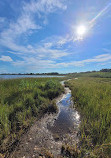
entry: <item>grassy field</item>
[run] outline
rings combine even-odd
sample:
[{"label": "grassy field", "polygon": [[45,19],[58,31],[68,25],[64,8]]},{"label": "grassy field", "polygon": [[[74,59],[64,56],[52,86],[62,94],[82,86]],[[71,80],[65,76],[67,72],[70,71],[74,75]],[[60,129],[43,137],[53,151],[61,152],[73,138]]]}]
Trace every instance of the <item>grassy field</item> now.
[{"label": "grassy field", "polygon": [[100,72],[89,72],[75,73],[74,73],[67,75],[71,78],[76,77],[74,78],[81,77],[91,77],[104,78],[111,78],[111,72],[102,72],[98,71]]},{"label": "grassy field", "polygon": [[60,83],[59,82],[60,79],[55,78],[51,79],[47,78],[41,78],[37,79],[33,78],[29,78],[27,79],[21,79],[1,80],[0,83],[0,152],[2,153],[6,152],[9,148],[21,135],[32,123],[36,118],[39,118],[44,114],[48,112],[57,112],[57,107],[53,100],[53,99],[61,94],[64,90]]},{"label": "grassy field", "polygon": [[69,80],[71,81],[66,82],[66,85],[69,86],[72,91],[73,100],[74,100],[76,108],[77,108],[81,115],[81,128],[80,126],[81,132],[81,154],[84,155],[87,153],[90,153],[89,157],[97,157],[106,158],[104,157],[110,158],[111,154],[111,79],[105,78],[88,78],[82,77],[75,80],[75,79]]}]

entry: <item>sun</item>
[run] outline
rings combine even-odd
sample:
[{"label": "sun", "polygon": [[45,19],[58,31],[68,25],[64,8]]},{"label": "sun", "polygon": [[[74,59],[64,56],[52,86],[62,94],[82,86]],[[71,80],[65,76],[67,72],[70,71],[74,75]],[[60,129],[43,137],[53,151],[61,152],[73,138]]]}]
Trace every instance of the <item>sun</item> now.
[{"label": "sun", "polygon": [[76,32],[78,39],[83,39],[83,38],[85,35],[87,31],[87,27],[85,25],[81,25],[77,27]]},{"label": "sun", "polygon": [[77,27],[77,34],[80,35],[84,35],[86,32],[86,27],[83,25],[81,25]]}]

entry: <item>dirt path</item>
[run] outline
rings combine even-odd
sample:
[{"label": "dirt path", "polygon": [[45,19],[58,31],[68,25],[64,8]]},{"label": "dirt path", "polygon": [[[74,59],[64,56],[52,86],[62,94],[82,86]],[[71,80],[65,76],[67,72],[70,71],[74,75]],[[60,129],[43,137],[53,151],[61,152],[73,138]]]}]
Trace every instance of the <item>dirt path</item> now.
[{"label": "dirt path", "polygon": [[56,153],[60,153],[60,149],[62,144],[59,141],[57,142],[56,143],[52,135],[48,130],[47,127],[47,123],[54,118],[52,117],[54,116],[46,116],[48,115],[44,116],[41,120],[36,122],[30,129],[27,134],[23,136],[23,139],[22,137],[19,145],[16,149],[10,156],[10,158],[29,158],[36,157],[38,158],[41,153],[44,152],[44,147],[47,150],[51,151],[56,157]]},{"label": "dirt path", "polygon": [[[45,157],[43,156],[44,154],[42,153],[47,153],[47,154],[53,153],[54,157],[55,158],[59,157],[59,156],[61,153],[61,148],[63,143],[67,143],[67,142],[74,145],[78,140],[77,135],[77,131],[71,131],[63,136],[63,140],[60,140],[58,136],[59,135],[54,135],[48,130],[47,125],[49,124],[53,124],[54,120],[57,119],[57,118],[59,114],[53,114],[55,115],[49,114],[51,115],[46,114],[44,117],[34,123],[27,133],[23,135],[20,141],[20,142],[13,153],[8,157],[11,158],[34,158]],[[56,99],[56,102],[58,102],[63,98],[65,94],[63,95],[62,95]],[[67,88],[65,88],[65,93],[69,93],[70,90]],[[50,150],[50,153],[49,152]]]}]

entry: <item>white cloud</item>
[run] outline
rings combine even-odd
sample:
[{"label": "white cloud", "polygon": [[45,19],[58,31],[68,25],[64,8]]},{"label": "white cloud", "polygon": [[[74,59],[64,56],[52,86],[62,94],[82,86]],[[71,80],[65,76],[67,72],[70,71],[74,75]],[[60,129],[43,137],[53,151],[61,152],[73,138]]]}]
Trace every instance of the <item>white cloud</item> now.
[{"label": "white cloud", "polygon": [[60,66],[67,67],[72,66],[81,67],[85,65],[85,64],[94,63],[100,63],[100,64],[104,62],[110,61],[111,59],[111,54],[101,54],[103,55],[99,55],[89,59],[78,61],[74,61],[67,63],[59,63],[55,65],[59,67]]},{"label": "white cloud", "polygon": [[79,67],[86,65],[84,64],[94,63],[98,63],[105,62],[111,60],[111,54],[101,54],[103,55],[99,55],[89,59],[79,61],[75,61],[68,63],[65,64],[65,66],[79,66],[77,67],[81,66]]},{"label": "white cloud", "polygon": [[53,43],[49,42],[45,43],[44,42],[44,47],[47,48],[49,48],[53,46]]},{"label": "white cloud", "polygon": [[64,3],[63,4],[64,0],[61,0],[61,3],[60,0],[38,0],[40,1],[35,0],[31,0],[31,2],[30,3],[26,3],[23,7],[24,11],[30,13],[28,12],[34,13],[38,13],[40,16],[40,13],[45,13],[46,14],[52,12],[53,12],[57,9],[60,8],[58,9],[63,9],[63,10],[67,9],[67,7]]},{"label": "white cloud", "polygon": [[9,48],[13,50],[14,48],[15,50],[17,46],[18,49],[19,45],[18,47],[16,43],[16,39],[20,37],[21,34],[29,32],[29,30],[36,30],[42,28],[39,25],[35,24],[35,23],[32,17],[28,15],[24,14],[25,15],[20,16],[15,24],[14,22],[12,23],[10,23],[9,28],[1,32],[1,40],[0,38],[1,45],[2,45]]},{"label": "white cloud", "polygon": [[68,34],[64,36],[55,36],[57,35],[53,36],[55,35],[45,38],[45,39],[41,41],[41,45],[48,48],[53,47],[61,48],[62,46],[74,40],[74,37],[71,35]]},{"label": "white cloud", "polygon": [[13,61],[11,57],[7,56],[3,56],[3,54],[0,59],[0,61],[11,62]]},{"label": "white cloud", "polygon": [[19,35],[28,31],[29,30],[34,30],[42,28],[38,25],[36,24],[35,23],[32,17],[26,14],[24,14],[16,21],[18,22],[14,24],[12,23],[10,24],[10,28],[12,32],[12,29],[15,35]]},{"label": "white cloud", "polygon": [[[58,9],[63,10],[64,10],[68,7],[64,4],[64,0],[32,0],[28,3],[23,3],[23,6],[22,6],[20,15],[16,21],[17,22],[11,22],[8,29],[4,29],[1,33],[0,38],[1,36],[0,41],[1,45],[6,47],[10,49],[9,52],[15,54],[19,55],[22,58],[28,54],[30,56],[32,53],[39,57],[41,56],[41,58],[43,57],[54,58],[54,59],[62,57],[67,55],[68,54],[67,52],[56,49],[52,49],[51,47],[51,43],[47,43],[42,46],[40,44],[32,46],[33,45],[22,45],[18,44],[19,40],[19,37],[24,36],[26,35],[24,34],[29,34],[31,31],[32,33],[36,30],[38,30],[42,28],[43,27],[39,25],[37,21],[37,17],[38,18],[43,22],[44,25],[44,20],[46,20],[47,14],[54,12]],[[36,19],[35,17],[36,15]]]},{"label": "white cloud", "polygon": [[56,59],[66,56],[70,55],[71,53],[70,54],[67,50],[63,49],[60,49],[58,42],[61,38],[60,36],[54,36],[47,38],[44,40],[40,41],[40,42],[35,44],[34,46],[30,45],[24,46],[19,46],[14,43],[12,44],[10,40],[9,41],[7,44],[8,46],[12,51],[8,51],[9,53],[16,54],[19,56],[21,56],[23,59],[23,57],[28,55],[30,58],[30,54],[31,56],[35,56],[38,57],[42,59],[42,58],[45,59],[43,58],[52,59]]},{"label": "white cloud", "polygon": [[48,46],[44,46],[38,45],[38,47],[26,46],[28,47],[16,47],[16,51],[18,52],[12,51],[7,51],[12,54],[16,54],[20,56],[22,57],[20,58],[24,58],[25,56],[29,56],[30,59],[30,56],[35,56],[41,58],[53,59],[57,59],[62,57],[70,55],[70,53],[69,53],[65,50],[53,49]]},{"label": "white cloud", "polygon": [[69,55],[69,53],[64,50],[52,49],[51,48],[39,47],[40,48],[36,49],[36,53],[37,51],[38,55],[42,55],[41,54],[45,57],[48,58],[55,59]]},{"label": "white cloud", "polygon": [[31,58],[25,57],[23,61],[16,61],[11,64],[15,65],[13,66],[24,67],[22,68],[27,67],[27,70],[31,69],[33,70],[38,69],[42,69],[40,70],[45,69],[56,68],[71,67],[81,67],[85,65],[85,64],[94,63],[99,64],[103,64],[103,62],[105,66],[105,62],[108,62],[108,64],[111,60],[111,54],[103,54],[101,55],[95,56],[95,57],[84,60],[79,61],[65,62],[58,63],[55,61],[49,59],[45,60],[47,59],[42,60],[41,58],[37,57],[29,57]]},{"label": "white cloud", "polygon": [[14,66],[24,68],[22,69],[27,68],[27,70],[36,70],[34,69],[38,70],[36,69],[52,68],[54,64],[55,65],[56,64],[55,61],[49,60],[42,60],[36,57],[32,57],[28,58],[26,57],[25,56],[24,61],[20,61],[20,60],[17,61],[12,63]]},{"label": "white cloud", "polygon": [[[53,12],[57,9],[66,9],[66,6],[58,0],[31,0],[31,2],[29,3],[24,3],[24,4],[21,10],[22,10],[21,13],[20,17],[18,18],[16,22],[14,22],[10,23],[9,29],[3,31],[1,35],[2,39],[4,37],[6,41],[7,36],[8,37],[12,38],[12,39],[16,37],[16,36],[29,31],[30,30],[36,30],[41,28],[42,27],[38,25],[40,24],[36,24],[36,21],[34,19],[35,13],[38,13],[39,16],[42,12],[42,15],[40,16],[39,17],[43,16],[43,14],[47,14],[48,13]],[[2,21],[5,19],[1,18],[1,22]],[[42,18],[43,22],[44,24],[44,21]],[[47,18],[45,17],[44,17],[45,19]]]}]

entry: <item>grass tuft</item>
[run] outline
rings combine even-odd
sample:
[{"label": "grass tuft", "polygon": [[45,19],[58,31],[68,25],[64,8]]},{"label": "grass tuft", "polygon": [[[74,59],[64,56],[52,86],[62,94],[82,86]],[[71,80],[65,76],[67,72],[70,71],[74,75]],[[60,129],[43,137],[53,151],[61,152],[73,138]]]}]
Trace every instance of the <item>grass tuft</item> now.
[{"label": "grass tuft", "polygon": [[0,82],[0,134],[0,153],[4,153],[8,150],[9,146],[9,141],[14,141],[14,139],[18,139],[18,138],[25,130],[25,129],[29,127],[35,119],[40,117],[47,112],[50,113],[57,112],[58,109],[56,105],[52,100],[59,95],[64,91],[64,89],[59,82],[59,79],[53,78],[54,79],[46,78],[42,78],[38,79],[34,78],[25,78],[23,79],[2,80]]}]

